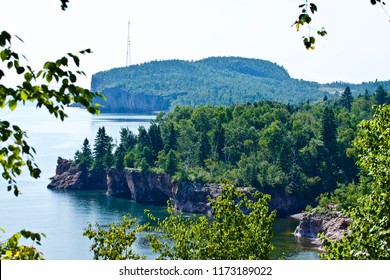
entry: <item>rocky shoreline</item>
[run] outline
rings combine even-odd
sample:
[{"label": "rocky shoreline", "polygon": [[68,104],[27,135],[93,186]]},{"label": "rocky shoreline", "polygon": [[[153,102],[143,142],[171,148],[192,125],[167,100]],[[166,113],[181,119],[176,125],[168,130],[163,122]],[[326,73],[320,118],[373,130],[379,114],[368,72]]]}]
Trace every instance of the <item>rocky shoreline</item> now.
[{"label": "rocky shoreline", "polygon": [[325,237],[331,240],[340,240],[347,231],[348,227],[352,220],[339,211],[332,210],[324,213],[315,210],[314,208],[312,211],[303,213],[298,216],[300,222],[296,229],[294,233],[298,240],[306,243],[309,241],[309,243],[322,249],[322,240],[317,236],[323,233],[324,237]]},{"label": "rocky shoreline", "polygon": [[56,174],[50,178],[52,180],[47,187],[50,189],[73,190],[106,190],[106,195],[121,197],[133,200],[141,203],[159,205],[167,205],[167,202],[170,198],[172,206],[179,211],[194,213],[210,213],[211,207],[207,197],[216,198],[221,192],[222,186],[218,184],[203,184],[192,182],[173,182],[171,176],[167,174],[160,174],[145,172],[135,169],[127,169],[120,171],[113,168],[106,170],[90,170],[76,164],[70,160],[59,158],[57,162]]},{"label": "rocky shoreline", "polygon": [[[116,196],[134,200],[141,203],[160,205],[165,205],[170,198],[172,206],[178,210],[183,212],[198,213],[210,213],[211,209],[209,198],[214,198],[218,197],[222,189],[222,184],[193,182],[186,181],[182,182],[173,181],[171,176],[167,174],[159,174],[150,172],[146,172],[135,169],[126,169],[119,171],[113,168],[106,170],[91,170],[77,164],[70,160],[58,158],[57,162],[56,173],[47,187],[51,189],[74,190],[106,190],[107,196]],[[297,212],[305,206],[305,202],[300,200],[289,194],[284,189],[272,189],[269,193],[272,199],[269,205],[270,210],[276,210],[279,216],[286,216]]]}]

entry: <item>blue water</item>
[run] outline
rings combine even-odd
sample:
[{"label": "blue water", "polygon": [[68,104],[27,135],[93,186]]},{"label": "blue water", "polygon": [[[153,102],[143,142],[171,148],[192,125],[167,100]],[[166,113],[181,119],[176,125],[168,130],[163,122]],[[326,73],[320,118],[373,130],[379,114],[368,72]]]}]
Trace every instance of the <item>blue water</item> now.
[{"label": "blue water", "polygon": [[[19,125],[28,132],[29,144],[37,149],[37,154],[35,159],[43,173],[38,180],[31,179],[26,172],[19,178],[18,184],[23,194],[16,198],[11,192],[7,192],[3,183],[0,189],[0,227],[6,230],[6,234],[1,234],[0,241],[4,240],[12,233],[25,228],[32,231],[45,233],[47,237],[43,240],[39,250],[43,251],[45,259],[68,260],[92,259],[92,254],[89,250],[91,242],[81,234],[89,223],[107,224],[120,221],[123,215],[130,214],[142,222],[146,219],[143,213],[145,207],[158,216],[165,216],[165,207],[138,204],[132,201],[117,198],[107,197],[103,191],[55,191],[46,189],[50,177],[54,175],[58,156],[65,158],[73,158],[75,151],[81,148],[82,141],[87,137],[92,143],[99,126],[105,126],[107,133],[118,140],[120,127],[127,127],[136,133],[140,125],[148,127],[153,115],[104,114],[98,116],[91,116],[81,109],[73,108],[68,109],[69,118],[65,122],[61,122],[42,110],[38,110],[32,107],[22,107],[13,112],[0,112],[0,119],[6,119],[11,122]],[[292,234],[298,222],[291,219],[278,219],[275,225],[276,234],[274,241],[277,248],[273,254],[273,258],[300,259],[317,259],[317,252],[311,248],[297,243]],[[144,239],[141,235],[134,246],[135,251],[150,258],[155,257],[148,248]]]}]

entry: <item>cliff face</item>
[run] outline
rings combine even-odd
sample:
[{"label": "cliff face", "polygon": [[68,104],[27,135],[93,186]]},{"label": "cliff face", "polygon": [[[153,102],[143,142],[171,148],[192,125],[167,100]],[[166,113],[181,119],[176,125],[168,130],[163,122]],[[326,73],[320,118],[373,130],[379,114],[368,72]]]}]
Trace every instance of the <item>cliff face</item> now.
[{"label": "cliff face", "polygon": [[122,112],[143,113],[143,112],[164,111],[169,109],[171,104],[170,98],[162,96],[145,94],[146,93],[131,93],[127,92],[122,89],[117,87],[113,88],[109,88],[102,91],[106,98],[106,101],[100,99],[96,101],[102,105],[101,111],[106,112],[114,112],[118,113]]},{"label": "cliff face", "polygon": [[314,239],[313,243],[318,245],[322,245],[322,243],[318,236],[321,233],[323,233],[325,237],[334,240],[340,240],[347,231],[347,229],[351,222],[351,219],[346,217],[340,212],[332,211],[328,213],[320,214],[313,212],[303,214],[297,227],[293,234],[299,238],[309,238]]},{"label": "cliff face", "polygon": [[208,199],[209,196],[213,198],[217,197],[221,192],[221,186],[212,184],[205,184],[184,182],[180,183],[172,182],[171,176],[167,174],[159,174],[144,172],[133,169],[128,169],[123,171],[119,171],[113,168],[106,171],[94,171],[88,170],[80,166],[69,160],[59,158],[57,162],[56,175],[51,178],[51,182],[47,187],[53,189],[76,190],[99,189],[107,190],[106,194],[109,196],[117,196],[132,199],[138,202],[159,205],[166,205],[170,198],[173,206],[180,211],[195,213],[209,213],[211,209]]},{"label": "cliff face", "polygon": [[171,179],[169,175],[165,175],[155,174],[138,171],[133,169],[125,170],[126,184],[131,194],[132,199],[138,202],[147,203],[151,203],[159,205],[166,205],[167,201],[173,196],[172,192],[172,188]]},{"label": "cliff face", "polygon": [[309,203],[303,199],[300,199],[286,192],[287,191],[283,188],[274,188],[267,192],[267,193],[271,195],[271,200],[269,204],[269,208],[272,209],[276,209],[277,211],[278,216],[286,216],[300,212]]},{"label": "cliff face", "polygon": [[221,184],[204,184],[193,182],[181,182],[173,185],[173,194],[172,205],[177,209],[184,212],[199,213],[211,213],[211,206],[208,200],[209,197],[213,199],[217,197],[221,194],[222,188]]},{"label": "cliff face", "polygon": [[52,180],[47,187],[51,189],[83,190],[88,190],[107,189],[106,171],[102,170],[98,171],[93,171],[87,170],[84,166],[77,165],[73,162],[69,160],[58,158],[57,163],[56,171],[56,175],[50,178]]},{"label": "cliff face", "polygon": [[[197,182],[172,182],[171,176],[167,174],[159,174],[130,169],[119,171],[113,168],[108,170],[92,171],[82,167],[69,160],[59,158],[57,162],[56,175],[52,177],[48,188],[55,189],[78,190],[99,189],[106,190],[107,196],[115,196],[127,198],[142,203],[161,205],[166,205],[167,201],[171,199],[171,204],[176,209],[180,211],[194,213],[211,213],[211,206],[208,198],[216,198],[221,194],[222,188],[222,184],[204,184]],[[271,195],[270,210],[277,210],[279,216],[287,215],[298,209],[299,205],[296,199],[285,193],[275,190]]]}]

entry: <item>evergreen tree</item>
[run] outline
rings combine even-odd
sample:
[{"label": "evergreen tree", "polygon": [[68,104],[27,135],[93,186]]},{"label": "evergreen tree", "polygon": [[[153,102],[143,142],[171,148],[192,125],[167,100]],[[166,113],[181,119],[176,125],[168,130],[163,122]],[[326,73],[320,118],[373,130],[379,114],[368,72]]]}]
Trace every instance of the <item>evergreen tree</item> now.
[{"label": "evergreen tree", "polygon": [[164,165],[164,169],[167,173],[172,175],[176,172],[177,168],[177,157],[174,151],[172,150],[170,150],[166,156],[166,159]]},{"label": "evergreen tree", "polygon": [[144,170],[149,169],[147,168],[154,165],[154,160],[153,151],[151,147],[151,143],[150,138],[146,129],[142,126],[141,125],[138,129],[137,143],[136,150],[137,159],[136,166]]},{"label": "evergreen tree", "polygon": [[148,133],[145,128],[146,127],[140,126],[138,129],[137,144],[141,151],[145,147],[149,147],[151,146],[150,139]]},{"label": "evergreen tree", "polygon": [[93,148],[94,164],[94,169],[101,169],[105,167],[110,167],[112,166],[107,166],[108,164],[112,163],[110,154],[112,153],[113,145],[112,146],[113,139],[109,136],[107,135],[104,127],[100,127],[95,138],[94,149]]},{"label": "evergreen tree", "polygon": [[375,97],[377,105],[381,105],[385,104],[387,100],[387,96],[386,92],[383,88],[382,86],[379,86],[377,90],[376,89]]},{"label": "evergreen tree", "polygon": [[167,152],[172,149],[176,149],[177,145],[177,136],[174,128],[174,124],[171,122],[167,125],[166,134],[164,138],[164,150]]},{"label": "evergreen tree", "polygon": [[213,134],[212,138],[213,142],[213,156],[214,160],[222,160],[224,159],[224,155],[223,150],[225,143],[225,131],[221,123],[222,122],[218,122],[217,126],[214,131],[213,129],[212,135]]},{"label": "evergreen tree", "polygon": [[149,128],[148,133],[150,141],[152,152],[153,158],[153,162],[156,161],[159,153],[163,148],[163,141],[161,136],[161,132],[160,128],[157,124],[153,123]]},{"label": "evergreen tree", "polygon": [[201,132],[200,141],[200,145],[199,149],[198,158],[200,166],[204,167],[205,165],[205,160],[209,157],[211,149],[210,146],[209,140],[206,132],[204,131],[205,132]]},{"label": "evergreen tree", "polygon": [[336,138],[337,126],[334,113],[332,109],[328,107],[327,106],[324,110],[322,120],[321,133],[321,137],[325,147],[327,150],[329,154],[335,154],[336,150]]},{"label": "evergreen tree", "polygon": [[323,114],[321,132],[321,137],[325,148],[325,152],[322,158],[323,162],[322,166],[320,170],[320,177],[323,181],[322,189],[321,192],[325,192],[332,191],[337,187],[338,176],[340,169],[339,170],[340,159],[338,155],[337,142],[337,128],[335,116],[333,110],[328,107],[326,107]]},{"label": "evergreen tree", "polygon": [[352,104],[353,100],[352,94],[350,89],[348,85],[345,90],[342,94],[340,100],[341,105],[346,108],[349,112],[351,109]]},{"label": "evergreen tree", "polygon": [[113,148],[113,144],[112,141],[108,141],[105,149],[105,153],[103,159],[103,166],[106,168],[111,168],[114,164]]},{"label": "evergreen tree", "polygon": [[[117,170],[122,170],[125,166],[125,157],[127,153],[135,147],[136,143],[136,136],[127,128],[121,128],[120,133],[120,141],[119,145],[115,151],[114,156],[114,165]],[[134,167],[134,163],[129,165],[132,165],[126,167]]]},{"label": "evergreen tree", "polygon": [[87,167],[89,167],[92,165],[93,161],[92,153],[89,141],[86,137],[85,139],[82,146],[81,151],[77,151],[75,155],[75,162],[79,164],[81,164]]},{"label": "evergreen tree", "polygon": [[124,149],[124,150],[128,151],[134,148],[137,142],[136,136],[134,134],[129,128],[121,128],[120,133],[120,142],[119,146],[123,147]]},{"label": "evergreen tree", "polygon": [[367,89],[366,89],[364,94],[364,98],[365,100],[369,100],[369,94]]}]

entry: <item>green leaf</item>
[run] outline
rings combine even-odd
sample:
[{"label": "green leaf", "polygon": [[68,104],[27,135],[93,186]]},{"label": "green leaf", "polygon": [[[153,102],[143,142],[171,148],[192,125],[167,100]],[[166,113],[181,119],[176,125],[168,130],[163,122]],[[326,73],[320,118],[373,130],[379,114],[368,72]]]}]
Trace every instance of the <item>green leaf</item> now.
[{"label": "green leaf", "polygon": [[8,103],[8,105],[11,111],[14,111],[16,109],[17,105],[17,101],[15,99],[11,99]]},{"label": "green leaf", "polygon": [[317,6],[315,4],[311,3],[310,4],[310,9],[313,14],[315,14],[313,13],[317,11]]},{"label": "green leaf", "polygon": [[4,31],[2,31],[2,33],[0,35],[0,46],[3,47],[6,45],[7,41],[9,42],[7,43],[11,43],[11,36],[8,32]]},{"label": "green leaf", "polygon": [[71,82],[74,83],[77,81],[77,77],[73,74],[69,74],[71,75],[69,77]]},{"label": "green leaf", "polygon": [[18,73],[19,75],[23,73],[24,73],[25,69],[24,67],[18,67],[16,71],[17,71],[17,75]]},{"label": "green leaf", "polygon": [[49,83],[51,83],[53,76],[49,71],[46,76],[46,81]]},{"label": "green leaf", "polygon": [[[28,91],[27,91],[23,89],[21,92],[21,99],[25,101],[28,99]],[[27,72],[26,74],[28,74]]]},{"label": "green leaf", "polygon": [[31,82],[32,78],[33,78],[31,74],[32,73],[27,72],[24,74],[24,78],[27,82]]}]

